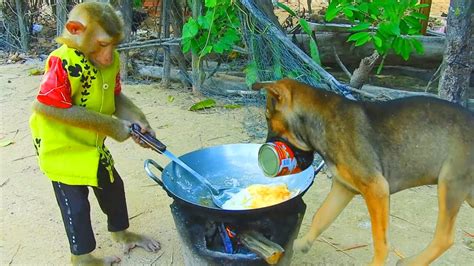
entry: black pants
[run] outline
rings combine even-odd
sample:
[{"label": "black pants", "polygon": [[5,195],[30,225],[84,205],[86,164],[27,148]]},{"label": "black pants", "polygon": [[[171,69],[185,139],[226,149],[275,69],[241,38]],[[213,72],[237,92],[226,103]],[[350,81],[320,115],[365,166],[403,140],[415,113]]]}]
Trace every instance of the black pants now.
[{"label": "black pants", "polygon": [[[58,182],[53,182],[53,186],[57,201],[60,208],[66,232],[69,240],[71,253],[75,255],[80,255],[92,252],[96,248],[96,243],[91,223],[90,214],[90,205],[88,199],[89,190],[88,186],[72,185],[68,185]],[[123,181],[115,169],[113,169],[114,181],[115,182],[111,183],[108,171],[100,163],[97,175],[99,182],[99,187],[93,187],[94,193],[103,212],[107,215],[108,231],[115,232],[124,230],[129,227],[129,223]]]}]

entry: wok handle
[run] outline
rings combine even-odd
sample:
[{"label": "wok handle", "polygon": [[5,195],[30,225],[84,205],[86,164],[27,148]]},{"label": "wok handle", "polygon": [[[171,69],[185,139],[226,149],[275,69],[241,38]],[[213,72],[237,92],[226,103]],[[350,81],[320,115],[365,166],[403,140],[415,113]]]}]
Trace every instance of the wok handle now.
[{"label": "wok handle", "polygon": [[163,181],[158,177],[154,174],[150,168],[150,164],[160,171],[161,172],[163,172],[163,168],[157,163],[153,160],[152,159],[148,159],[144,161],[144,167],[146,172],[148,176],[162,187],[164,187]]},{"label": "wok handle", "polygon": [[150,134],[141,132],[141,128],[138,124],[134,123],[131,126],[131,134],[137,137],[142,141],[147,144],[154,150],[160,153],[163,153],[166,149],[167,147],[160,141]]},{"label": "wok handle", "polygon": [[321,162],[314,170],[314,178],[315,178],[317,174],[321,171],[325,164],[325,163],[326,162],[322,161]]}]

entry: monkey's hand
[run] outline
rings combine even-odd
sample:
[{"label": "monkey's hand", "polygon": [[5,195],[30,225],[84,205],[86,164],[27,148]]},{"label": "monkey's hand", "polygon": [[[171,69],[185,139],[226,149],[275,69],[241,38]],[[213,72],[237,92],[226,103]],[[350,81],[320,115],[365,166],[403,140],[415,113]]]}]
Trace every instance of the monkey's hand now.
[{"label": "monkey's hand", "polygon": [[35,101],[33,105],[33,110],[38,113],[51,119],[56,120],[69,125],[93,131],[110,137],[120,142],[124,141],[130,137],[130,130],[131,122],[124,120],[113,118],[112,116],[106,115],[78,106],[72,106],[69,108],[58,108],[43,104],[37,101]]},{"label": "monkey's hand", "polygon": [[[139,125],[141,129],[141,133],[144,134],[149,134],[154,137],[156,136],[156,135],[155,131],[152,129],[148,123],[143,124],[143,123],[136,121],[138,122],[134,122]],[[140,138],[132,134],[132,138],[136,143],[145,148],[150,148],[150,146],[139,139]]]},{"label": "monkey's hand", "polygon": [[[119,93],[121,94],[115,96],[116,110],[114,115],[119,118],[138,124],[141,128],[141,133],[146,134],[151,134],[154,138],[156,134],[149,124],[145,116],[141,110],[127,97],[123,93]],[[143,147],[148,148],[149,146],[141,141],[137,137],[133,136],[132,137],[136,143]]]}]

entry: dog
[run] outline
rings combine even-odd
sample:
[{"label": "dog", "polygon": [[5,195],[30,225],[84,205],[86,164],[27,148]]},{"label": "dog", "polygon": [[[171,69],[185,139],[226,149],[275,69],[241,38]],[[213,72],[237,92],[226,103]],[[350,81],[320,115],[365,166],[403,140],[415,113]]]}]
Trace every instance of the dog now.
[{"label": "dog", "polygon": [[307,252],[316,239],[336,218],[356,194],[360,194],[364,199],[370,215],[374,248],[374,255],[370,265],[381,265],[385,263],[388,253],[387,235],[389,220],[389,195],[408,188],[424,185],[438,185],[439,214],[433,240],[420,254],[397,261],[402,265],[427,265],[436,259],[452,245],[454,240],[454,222],[461,205],[465,200],[474,209],[474,114],[461,106],[437,98],[424,96],[410,97],[382,102],[353,101],[332,92],[316,88],[291,79],[284,79],[274,82],[252,84],[252,90],[267,89],[266,116],[268,127],[267,140],[277,137],[284,139],[298,149],[317,152],[324,160],[333,177],[331,190],[313,218],[309,232],[294,242],[294,249]]}]

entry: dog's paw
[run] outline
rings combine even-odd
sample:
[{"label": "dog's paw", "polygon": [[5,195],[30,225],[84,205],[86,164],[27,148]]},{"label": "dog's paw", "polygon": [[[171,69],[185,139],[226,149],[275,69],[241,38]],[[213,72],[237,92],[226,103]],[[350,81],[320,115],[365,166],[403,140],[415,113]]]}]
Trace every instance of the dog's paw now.
[{"label": "dog's paw", "polygon": [[305,238],[299,238],[294,241],[293,248],[294,251],[300,251],[304,253],[307,253],[311,247],[312,243]]}]

